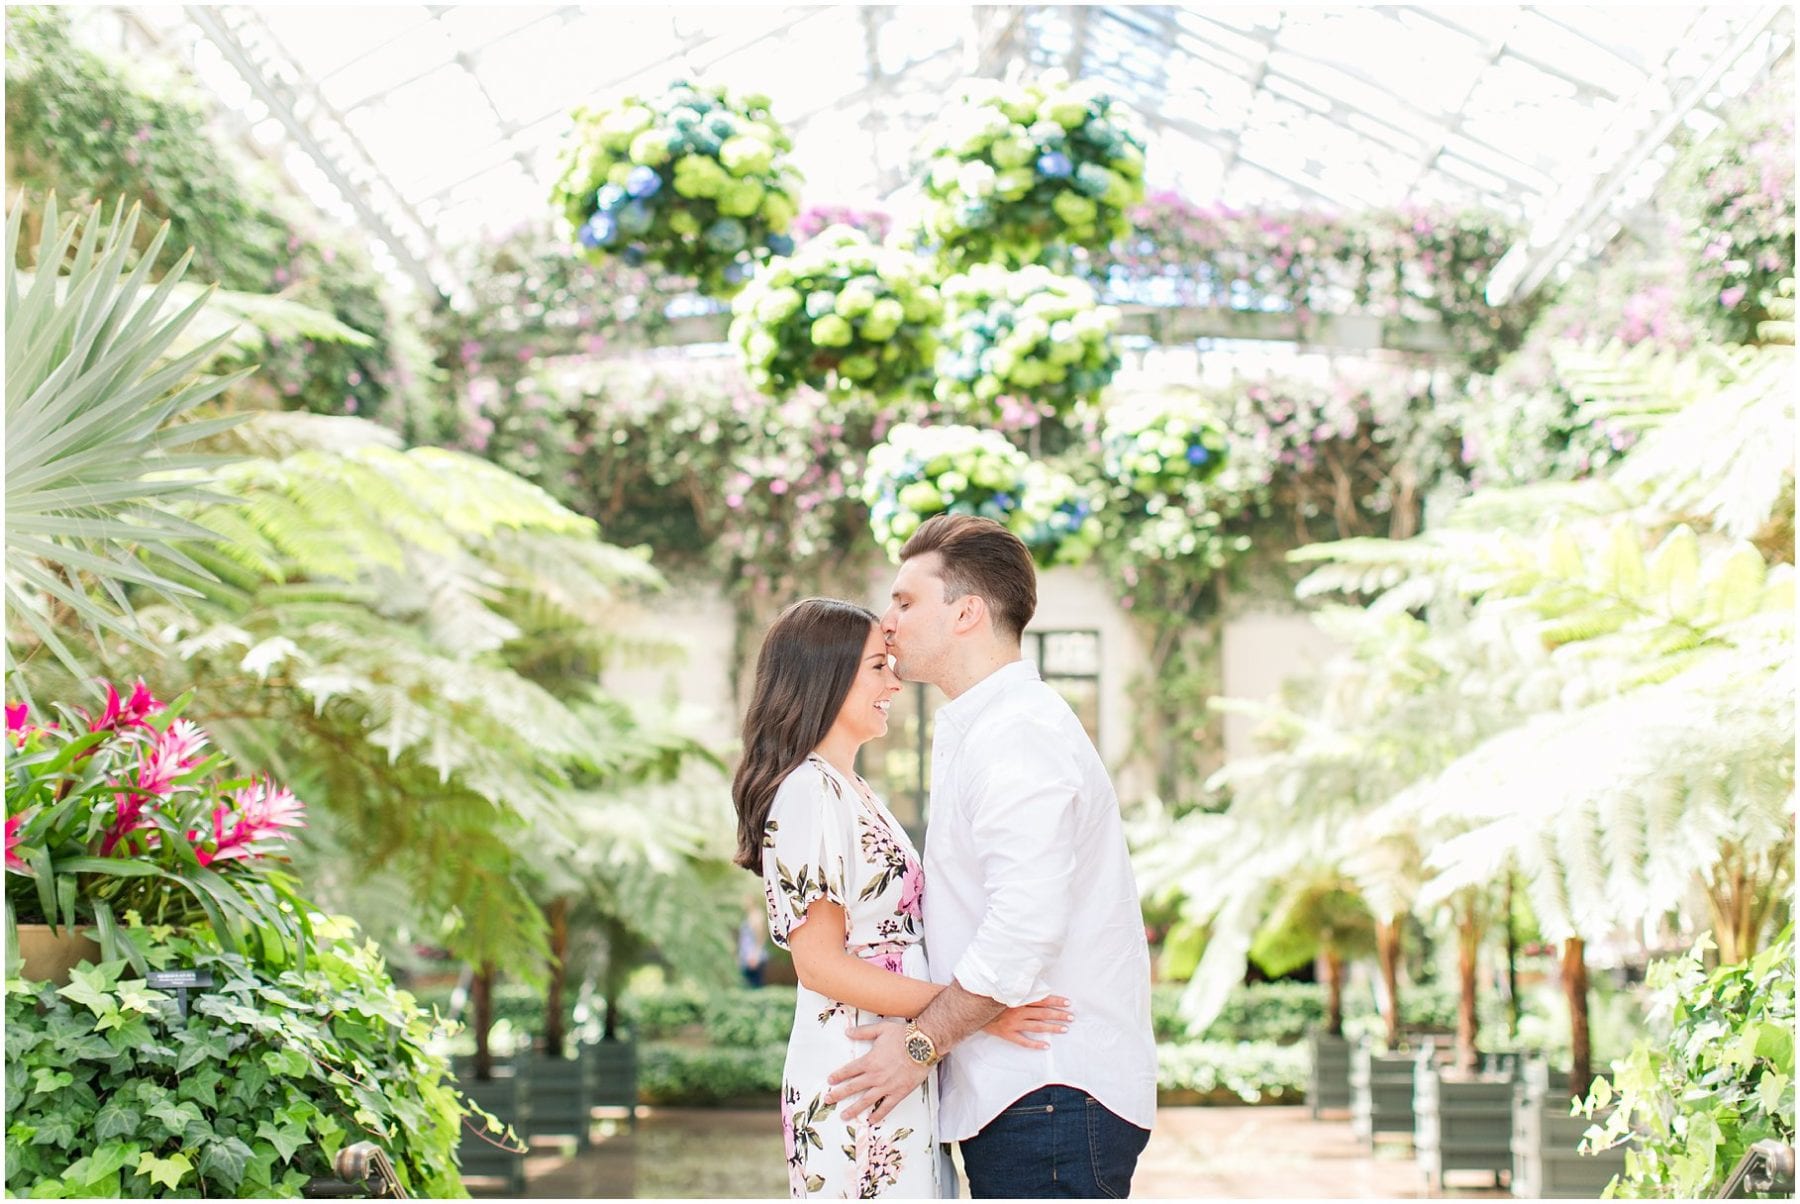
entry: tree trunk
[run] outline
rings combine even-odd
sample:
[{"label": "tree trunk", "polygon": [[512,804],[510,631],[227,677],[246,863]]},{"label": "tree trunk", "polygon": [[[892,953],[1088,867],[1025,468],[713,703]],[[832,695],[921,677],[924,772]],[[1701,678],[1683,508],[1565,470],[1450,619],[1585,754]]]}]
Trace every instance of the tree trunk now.
[{"label": "tree trunk", "polygon": [[1400,1047],[1400,1020],[1397,993],[1398,970],[1401,951],[1401,931],[1402,917],[1396,917],[1391,920],[1378,922],[1376,928],[1378,958],[1385,996],[1383,1011],[1387,1044],[1390,1052]]},{"label": "tree trunk", "polygon": [[1577,1097],[1585,1097],[1593,1082],[1589,1025],[1587,969],[1584,958],[1584,940],[1572,936],[1563,942],[1561,974],[1570,1014],[1571,1047],[1570,1092]]},{"label": "tree trunk", "polygon": [[1327,948],[1323,955],[1324,976],[1327,996],[1327,1034],[1336,1037],[1343,1037],[1342,995],[1343,971],[1342,958],[1335,949]]},{"label": "tree trunk", "polygon": [[550,1058],[561,1058],[565,1051],[566,1036],[564,1028],[564,997],[567,976],[568,922],[569,901],[566,897],[558,897],[546,907],[550,930],[550,962],[545,1005],[546,1009],[541,1051]]},{"label": "tree trunk", "polygon": [[493,1022],[493,990],[497,973],[492,962],[483,964],[475,976],[471,988],[471,999],[475,1042],[474,1071],[476,1079],[484,1081],[492,1079],[492,1059],[488,1036]]},{"label": "tree trunk", "polygon": [[1521,1013],[1517,973],[1517,935],[1513,915],[1515,878],[1513,873],[1509,872],[1506,879],[1504,904],[1505,910],[1505,971],[1507,992],[1509,1035],[1514,1038],[1518,1037]]},{"label": "tree trunk", "polygon": [[1477,900],[1472,897],[1465,901],[1458,923],[1458,959],[1459,999],[1456,1047],[1456,1063],[1458,1068],[1466,1073],[1473,1073],[1478,1065],[1477,963],[1481,933]]}]

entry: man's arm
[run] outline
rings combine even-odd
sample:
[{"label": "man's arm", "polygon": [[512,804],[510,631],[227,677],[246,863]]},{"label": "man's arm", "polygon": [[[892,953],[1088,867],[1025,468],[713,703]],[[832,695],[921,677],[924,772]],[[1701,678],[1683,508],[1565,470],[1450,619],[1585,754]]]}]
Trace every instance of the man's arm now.
[{"label": "man's arm", "polygon": [[[1080,774],[1072,758],[1047,729],[1034,726],[1009,734],[1007,751],[993,759],[977,782],[971,807],[971,832],[990,902],[970,946],[956,967],[954,981],[917,1017],[918,1028],[931,1038],[940,1058],[1003,1011],[1040,995],[1039,977],[1060,953],[1073,903]],[[847,1120],[872,1107],[871,1120],[879,1121],[926,1077],[927,1070],[905,1054],[903,1029],[892,1024],[851,1030],[852,1038],[874,1042],[871,1051],[833,1074],[829,1101],[853,1100],[841,1113]]]},{"label": "man's arm", "polygon": [[[878,1123],[923,1082],[930,1069],[914,1061],[904,1050],[905,1030],[901,1025],[889,1023],[849,1029],[851,1038],[874,1042],[869,1053],[831,1074],[827,1102],[852,1101],[839,1112],[846,1121],[868,1110],[871,1123]],[[969,1035],[981,1030],[1008,1009],[1003,1003],[968,991],[953,980],[919,1014],[915,1023],[931,1039],[940,1056]]]}]

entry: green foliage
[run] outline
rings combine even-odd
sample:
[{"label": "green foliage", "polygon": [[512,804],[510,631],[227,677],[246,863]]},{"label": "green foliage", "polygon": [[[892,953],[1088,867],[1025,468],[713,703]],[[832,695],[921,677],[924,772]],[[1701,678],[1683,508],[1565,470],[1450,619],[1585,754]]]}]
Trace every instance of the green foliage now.
[{"label": "green foliage", "polygon": [[989,424],[1008,421],[1012,411],[1025,406],[1065,419],[1094,404],[1123,363],[1112,340],[1120,315],[1114,307],[1099,305],[1093,289],[1085,281],[1057,275],[1037,264],[1010,271],[991,264],[977,264],[945,280],[940,288],[944,306],[944,340],[937,357],[934,396],[962,421]]},{"label": "green foliage", "polygon": [[837,226],[819,234],[793,255],[773,261],[733,300],[730,334],[753,386],[773,396],[785,396],[802,384],[821,391],[862,392],[881,399],[928,393],[943,309],[929,264],[898,249],[875,245],[853,228]]},{"label": "green foliage", "polygon": [[[197,276],[243,293],[271,293],[329,315],[366,339],[273,336],[260,351],[261,373],[248,385],[276,405],[325,413],[360,413],[402,427],[415,385],[406,345],[369,257],[352,240],[322,233],[318,216],[298,213],[255,163],[214,140],[201,100],[173,79],[149,79],[140,69],[97,54],[73,40],[65,12],[32,7],[7,12],[7,178],[15,186],[108,204],[125,197],[153,219],[136,240],[157,277],[188,247]],[[170,224],[159,249],[145,245],[156,221]]]},{"label": "green foliage", "polygon": [[[635,1035],[641,1039],[654,1040],[671,1036],[702,1023],[711,994],[697,984],[675,983],[652,989],[632,988],[621,1000],[624,1017]],[[789,991],[788,1010],[791,1019],[793,994]],[[779,988],[765,988],[770,991],[779,993]]]},{"label": "green foliage", "polygon": [[[79,655],[57,629],[70,615],[91,629],[143,643],[137,627],[118,615],[128,609],[125,584],[166,597],[187,592],[175,578],[182,565],[193,567],[180,546],[213,532],[175,514],[173,506],[207,496],[192,471],[211,462],[192,453],[196,444],[231,424],[231,419],[179,422],[235,379],[199,376],[225,335],[165,363],[160,359],[206,302],[203,295],[172,315],[164,312],[189,260],[185,256],[152,288],[146,258],[127,268],[139,213],[118,208],[110,227],[103,226],[98,205],[87,215],[60,219],[53,199],[45,208],[35,277],[22,289],[19,239],[25,206],[17,203],[8,215],[6,253],[7,436],[6,447],[6,601],[10,619],[22,623],[77,678],[85,676],[92,657]],[[150,239],[151,254],[165,242],[166,227]],[[9,663],[17,646],[8,629]]]},{"label": "green foliage", "polygon": [[[639,890],[671,859],[684,864],[698,847],[691,826],[670,827],[659,840],[640,815],[634,841],[606,841],[643,804],[634,788],[669,777],[698,746],[650,712],[641,717],[594,684],[608,658],[634,651],[615,634],[627,597],[660,581],[642,558],[597,542],[592,523],[489,463],[440,449],[394,450],[382,429],[351,419],[264,414],[233,432],[233,450],[265,453],[223,472],[217,486],[229,499],[189,513],[224,538],[192,553],[215,580],[194,576],[186,582],[201,594],[189,613],[155,609],[162,682],[206,682],[202,720],[244,765],[275,773],[315,806],[330,810],[359,861],[406,877],[419,913],[448,928],[430,935],[455,951],[537,975],[544,923],[530,886],[540,866],[572,858],[583,843]],[[657,917],[657,939],[679,934],[673,885],[618,911]]]},{"label": "green foliage", "polygon": [[618,353],[649,346],[666,332],[673,284],[611,258],[597,265],[577,256],[548,220],[527,222],[507,234],[460,247],[455,255],[456,271],[466,293],[423,318],[422,333],[442,382],[443,404],[417,432],[418,440],[475,450],[548,489],[566,503],[592,515],[565,489],[558,452],[582,433],[567,426],[581,417],[553,404],[557,396],[520,388],[556,357]]},{"label": "green foliage", "polygon": [[407,1191],[420,1196],[463,1196],[454,1158],[464,1109],[441,1060],[427,1050],[443,1028],[392,985],[379,958],[345,920],[322,924],[319,957],[308,970],[275,973],[195,937],[160,929],[126,929],[151,966],[210,970],[216,985],[190,996],[190,1016],[178,1018],[172,995],[148,989],[123,960],[76,968],[67,987],[10,980],[6,990],[7,1092],[6,1182],[9,1195],[132,1197],[297,1195],[307,1178],[331,1175],[331,1158],[345,1144],[370,1139],[385,1149]]},{"label": "green foliage", "polygon": [[1676,199],[1688,269],[1684,283],[1688,306],[1701,322],[1729,342],[1758,342],[1760,324],[1770,316],[1764,298],[1778,280],[1794,274],[1795,248],[1794,80],[1792,58],[1784,56],[1772,75],[1725,111],[1723,128],[1690,140],[1671,172],[1668,188]]},{"label": "green foliage", "polygon": [[9,735],[6,794],[8,825],[6,892],[9,907],[18,918],[62,926],[95,921],[109,955],[117,956],[116,917],[130,912],[152,923],[186,927],[206,923],[234,952],[257,947],[265,964],[305,963],[310,944],[309,904],[300,897],[280,851],[304,824],[304,805],[272,782],[223,776],[223,758],[206,752],[207,735],[181,716],[191,696],[164,705],[140,682],[124,704],[109,684],[106,709],[99,717],[62,705],[59,721],[24,725]]},{"label": "green foliage", "polygon": [[703,1018],[704,1031],[708,1040],[715,1045],[731,1048],[787,1043],[795,1018],[795,992],[791,989],[771,987],[756,990],[715,993],[708,1003]]},{"label": "green foliage", "polygon": [[754,392],[735,365],[702,362],[641,364],[588,362],[545,365],[508,392],[498,375],[477,377],[469,386],[492,430],[479,426],[457,445],[534,481],[567,506],[598,521],[606,538],[619,546],[651,545],[669,571],[705,570],[737,589],[780,596],[843,563],[845,550],[865,540],[866,510],[856,495],[856,479],[879,415],[868,406],[802,389],[779,403]]},{"label": "green foliage", "polygon": [[[1316,983],[1272,982],[1234,987],[1219,1014],[1202,1036],[1214,1042],[1268,1042],[1288,1044],[1299,1040],[1325,1019],[1324,987]],[[1159,1043],[1178,1043],[1186,1039],[1186,1026],[1179,1009],[1183,983],[1160,983],[1152,988],[1152,1028]]]},{"label": "green foliage", "polygon": [[1691,1198],[1715,1195],[1749,1146],[1769,1138],[1792,1146],[1795,1139],[1795,984],[1793,931],[1791,926],[1757,957],[1707,973],[1704,956],[1710,944],[1704,937],[1688,955],[1652,965],[1648,981],[1665,1034],[1636,1042],[1629,1056],[1615,1065],[1612,1079],[1600,1078],[1580,1109],[1587,1116],[1616,1103],[1603,1123],[1590,1130],[1584,1149],[1626,1146],[1626,1173],[1609,1184],[1607,1198]]},{"label": "green foliage", "polygon": [[1277,1045],[1266,1042],[1199,1042],[1158,1046],[1158,1089],[1163,1092],[1193,1092],[1202,1096],[1202,1102],[1222,1104],[1294,1103],[1303,1100],[1311,1063],[1308,1051],[1299,1045]]},{"label": "green foliage", "polygon": [[1127,211],[1144,198],[1144,140],[1121,106],[1089,80],[1070,81],[1057,73],[1047,73],[1031,83],[1000,83],[983,79],[970,80],[926,138],[931,158],[922,187],[925,200],[921,234],[953,269],[988,263],[1016,266],[1066,259],[1075,247],[1098,251],[1127,232]]},{"label": "green foliage", "polygon": [[639,1064],[639,1092],[642,1102],[665,1106],[700,1106],[739,1103],[747,1097],[765,1097],[774,1102],[781,1088],[786,1042],[751,1047],[731,1048],[655,1043],[642,1047]]},{"label": "green foliage", "polygon": [[620,97],[603,109],[576,108],[550,201],[588,255],[597,262],[615,253],[628,263],[650,262],[670,272],[695,279],[708,295],[728,296],[743,284],[757,263],[793,249],[786,233],[797,213],[800,176],[784,158],[793,143],[770,112],[768,97],[755,94],[733,96],[727,88],[675,80],[660,94]]},{"label": "green foliage", "polygon": [[1374,923],[1367,906],[1351,881],[1327,879],[1301,882],[1285,893],[1254,937],[1247,956],[1266,974],[1280,976],[1312,963],[1321,954],[1328,951],[1345,960],[1375,952]]},{"label": "green foliage", "polygon": [[1090,555],[1102,532],[1091,501],[1073,479],[1013,446],[999,432],[960,425],[922,426],[901,422],[869,454],[862,485],[862,498],[869,505],[870,531],[895,563],[905,542],[923,522],[941,513],[975,515],[999,521],[1023,541],[1039,565],[1080,564]]}]

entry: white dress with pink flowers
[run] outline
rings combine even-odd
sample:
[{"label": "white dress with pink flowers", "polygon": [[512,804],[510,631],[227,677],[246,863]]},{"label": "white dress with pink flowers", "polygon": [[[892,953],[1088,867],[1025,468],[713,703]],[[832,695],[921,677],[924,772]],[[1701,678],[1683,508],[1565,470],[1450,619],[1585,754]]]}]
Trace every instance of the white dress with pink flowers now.
[{"label": "white dress with pink flowers", "polygon": [[[815,755],[787,777],[778,789],[763,836],[763,874],[772,940],[783,948],[813,902],[824,898],[845,909],[848,951],[885,969],[928,981],[922,922],[923,874],[921,863],[905,831],[860,779],[849,780]],[[791,1193],[794,1198],[938,1198],[944,1177],[935,1132],[935,1070],[922,1087],[874,1126],[863,1116],[845,1123],[825,1100],[831,1073],[868,1051],[869,1045],[849,1038],[848,1029],[884,1018],[837,1002],[801,986],[784,1069],[782,1115]]]}]

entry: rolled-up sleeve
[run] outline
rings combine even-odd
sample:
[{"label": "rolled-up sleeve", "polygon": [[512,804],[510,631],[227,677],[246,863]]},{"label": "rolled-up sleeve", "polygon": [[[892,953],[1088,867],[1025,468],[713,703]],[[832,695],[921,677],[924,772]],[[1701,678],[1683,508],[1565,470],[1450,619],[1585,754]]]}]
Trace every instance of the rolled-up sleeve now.
[{"label": "rolled-up sleeve", "polygon": [[968,785],[971,851],[981,868],[989,906],[967,950],[956,964],[955,978],[965,989],[1011,1007],[1031,1002],[1048,993],[1042,975],[1062,952],[1073,907],[1082,777],[1073,755],[1050,728],[1027,721],[996,734],[993,752]]}]

